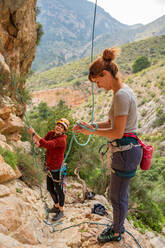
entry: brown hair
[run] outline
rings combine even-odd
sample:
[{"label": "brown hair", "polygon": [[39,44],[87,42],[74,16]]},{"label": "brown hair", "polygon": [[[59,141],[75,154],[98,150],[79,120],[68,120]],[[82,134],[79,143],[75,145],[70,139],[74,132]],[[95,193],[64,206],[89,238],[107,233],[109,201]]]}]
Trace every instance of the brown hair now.
[{"label": "brown hair", "polygon": [[88,78],[91,82],[93,77],[94,78],[99,75],[99,76],[103,76],[102,72],[105,70],[109,71],[114,78],[116,78],[116,75],[118,71],[118,67],[116,63],[113,62],[113,61],[120,51],[118,48],[108,48],[104,50],[102,56],[99,57],[90,65],[89,70]]}]

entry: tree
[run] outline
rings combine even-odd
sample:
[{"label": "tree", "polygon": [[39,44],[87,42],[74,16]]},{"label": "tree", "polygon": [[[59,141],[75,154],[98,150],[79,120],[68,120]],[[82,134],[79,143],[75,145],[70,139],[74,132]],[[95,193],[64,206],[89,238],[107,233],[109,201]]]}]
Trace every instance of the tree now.
[{"label": "tree", "polygon": [[42,24],[38,22],[36,23],[37,25],[37,29],[36,27],[37,35],[36,45],[39,46],[41,40],[41,36],[42,37],[44,33]]},{"label": "tree", "polygon": [[46,103],[45,102],[41,102],[40,104],[39,102],[38,108],[38,112],[40,120],[47,120],[48,116],[50,116],[50,110]]},{"label": "tree", "polygon": [[134,63],[132,67],[133,74],[134,73],[135,73],[140,71],[150,66],[151,63],[146,56],[142,56],[138,58]]}]

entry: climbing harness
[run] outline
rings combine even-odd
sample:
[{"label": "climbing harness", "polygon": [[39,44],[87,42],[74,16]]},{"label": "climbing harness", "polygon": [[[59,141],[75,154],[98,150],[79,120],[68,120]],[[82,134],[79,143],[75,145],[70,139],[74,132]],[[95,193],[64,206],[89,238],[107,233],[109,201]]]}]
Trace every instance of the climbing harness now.
[{"label": "climbing harness", "polygon": [[[62,168],[62,170],[60,169],[50,171],[48,168],[46,169],[47,175],[51,178],[53,182],[58,183],[63,185],[63,182],[65,177],[67,173],[66,172],[66,164],[65,162]],[[52,174],[50,173],[53,172],[61,172],[60,175],[59,180],[53,178]]]},{"label": "climbing harness", "polygon": [[[50,170],[47,170],[47,174],[49,178],[50,177],[53,182],[61,184],[59,183],[61,183],[61,179],[58,180],[53,178],[53,177]],[[60,171],[61,170],[56,170],[56,172]],[[54,172],[55,172],[55,171],[54,170]]]},{"label": "climbing harness", "polygon": [[[107,144],[103,144],[99,149],[100,157],[103,162],[103,157],[107,152],[107,167],[110,171],[110,173],[113,173],[117,175],[118,176],[126,178],[131,178],[135,176],[136,170],[136,169],[132,171],[128,172],[118,170],[111,167],[113,156],[114,153],[119,152],[126,151],[132,149],[133,147],[137,147],[142,145],[140,144],[133,144],[131,143],[126,145],[118,146],[116,142],[117,141],[108,141]],[[102,150],[105,145],[107,148],[105,152],[102,152]]]}]

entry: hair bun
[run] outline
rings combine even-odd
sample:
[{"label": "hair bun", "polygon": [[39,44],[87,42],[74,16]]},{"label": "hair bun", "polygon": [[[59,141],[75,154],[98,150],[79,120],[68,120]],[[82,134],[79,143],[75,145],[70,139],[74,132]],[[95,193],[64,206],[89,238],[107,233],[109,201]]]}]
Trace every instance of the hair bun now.
[{"label": "hair bun", "polygon": [[116,56],[119,52],[119,49],[115,48],[108,48],[103,51],[103,55],[102,56],[105,61],[109,61],[114,60]]}]

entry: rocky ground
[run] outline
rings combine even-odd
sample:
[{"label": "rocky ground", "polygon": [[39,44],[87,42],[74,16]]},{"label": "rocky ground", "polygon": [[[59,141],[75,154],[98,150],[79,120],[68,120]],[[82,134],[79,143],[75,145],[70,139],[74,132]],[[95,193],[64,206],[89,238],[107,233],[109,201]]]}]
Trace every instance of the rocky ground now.
[{"label": "rocky ground", "polygon": [[[49,216],[48,224],[44,224],[45,216],[44,203],[40,197],[40,188],[31,189],[26,186],[21,180],[17,179],[0,185],[0,248],[82,248],[97,248],[101,247],[106,248],[134,248],[139,247],[131,236],[127,233],[123,234],[122,240],[118,243],[118,242],[109,243],[101,245],[97,243],[97,236],[105,227],[104,225],[92,224],[88,222],[96,222],[102,224],[107,224],[112,222],[112,209],[105,197],[100,195],[96,195],[93,200],[86,200],[82,204],[82,185],[70,179],[67,179],[66,203],[64,208],[65,216],[57,223],[51,221],[52,215]],[[126,230],[128,231],[139,241],[143,248],[163,248],[165,243],[159,238],[159,239],[150,233],[142,234],[134,228],[133,224],[126,221],[125,226]],[[107,207],[108,216],[102,216],[91,213],[91,210],[95,203],[100,203]],[[44,198],[51,208],[52,203],[51,199],[44,186],[43,187],[43,194]],[[68,229],[60,231],[59,230],[67,227]]]}]

